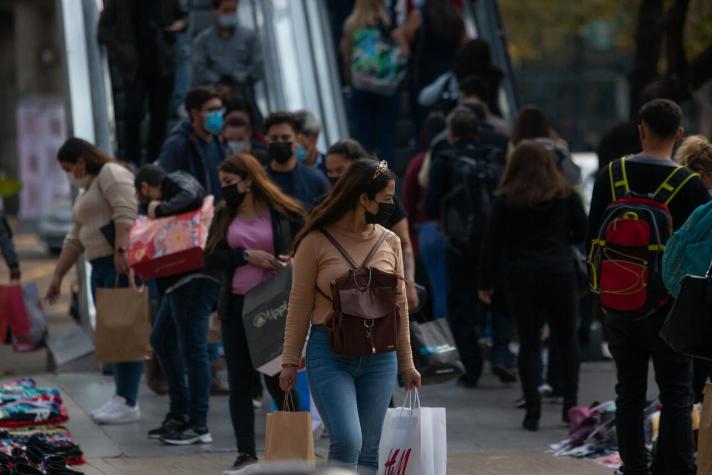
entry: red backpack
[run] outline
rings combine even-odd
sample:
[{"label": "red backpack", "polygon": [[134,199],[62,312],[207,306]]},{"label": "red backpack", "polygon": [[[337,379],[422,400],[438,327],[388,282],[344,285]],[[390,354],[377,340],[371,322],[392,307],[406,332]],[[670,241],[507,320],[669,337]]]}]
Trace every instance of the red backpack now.
[{"label": "red backpack", "polygon": [[606,209],[597,235],[593,240],[588,259],[590,271],[589,275],[592,292],[599,294],[601,307],[605,314],[636,319],[648,317],[669,300],[670,296],[663,284],[662,275],[662,258],[665,246],[673,231],[672,217],[668,205],[685,183],[696,175],[684,172],[685,167],[675,167],[655,192],[647,195],[637,194],[630,190],[626,170],[626,157],[609,164],[609,174],[611,182],[611,192],[614,199]]}]

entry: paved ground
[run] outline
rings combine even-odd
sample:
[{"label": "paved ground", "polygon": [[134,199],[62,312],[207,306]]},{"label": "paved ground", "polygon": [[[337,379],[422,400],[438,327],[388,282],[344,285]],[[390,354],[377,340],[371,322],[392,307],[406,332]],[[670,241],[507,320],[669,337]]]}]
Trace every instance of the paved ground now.
[{"label": "paved ground", "polygon": [[[44,350],[28,354],[14,354],[8,346],[0,346],[0,371],[21,375],[34,375],[44,384],[57,385],[65,393],[71,417],[69,427],[89,458],[88,464],[82,469],[91,474],[127,474],[150,473],[158,474],[221,473],[234,459],[234,440],[229,422],[226,398],[212,398],[209,424],[216,443],[209,446],[182,448],[165,447],[145,437],[146,431],[160,422],[167,408],[167,399],[154,394],[143,386],[139,402],[145,418],[139,423],[125,426],[99,427],[91,422],[88,413],[112,394],[112,380],[99,375],[96,371],[70,372],[61,367],[55,375],[46,371],[47,356]],[[454,474],[580,474],[603,474],[612,472],[589,461],[553,457],[545,453],[549,445],[566,438],[566,429],[560,422],[561,406],[553,404],[545,405],[541,430],[535,434],[519,429],[523,412],[512,407],[520,392],[518,385],[503,386],[487,373],[480,389],[465,390],[452,383],[424,388],[421,397],[424,405],[447,407],[449,473]],[[16,239],[23,263],[24,280],[37,282],[42,292],[47,285],[54,261],[46,254],[33,236],[20,234]],[[611,363],[585,364],[582,370],[581,403],[612,399],[614,376]],[[51,332],[58,332],[74,324],[66,315],[68,289],[72,282],[69,278],[65,283],[64,296],[60,304],[48,310]],[[259,412],[257,419],[257,438],[261,449],[264,432],[264,412]],[[326,453],[327,441],[323,439],[317,442],[317,455],[323,459]],[[0,263],[0,282],[7,281],[5,270]],[[92,363],[83,366],[93,369]]]}]

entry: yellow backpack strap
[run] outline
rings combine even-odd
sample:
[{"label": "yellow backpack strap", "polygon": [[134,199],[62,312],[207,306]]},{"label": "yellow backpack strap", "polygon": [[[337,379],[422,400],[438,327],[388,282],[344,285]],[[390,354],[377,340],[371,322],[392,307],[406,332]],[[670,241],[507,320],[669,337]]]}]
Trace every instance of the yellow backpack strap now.
[{"label": "yellow backpack strap", "polygon": [[685,173],[686,167],[682,166],[678,166],[672,171],[655,192],[653,197],[655,200],[668,205],[670,202],[687,182],[699,174],[695,173]]},{"label": "yellow backpack strap", "polygon": [[614,201],[623,198],[630,190],[626,170],[625,162],[627,157],[624,157],[619,160],[615,160],[609,164],[609,173],[611,189],[611,196]]}]

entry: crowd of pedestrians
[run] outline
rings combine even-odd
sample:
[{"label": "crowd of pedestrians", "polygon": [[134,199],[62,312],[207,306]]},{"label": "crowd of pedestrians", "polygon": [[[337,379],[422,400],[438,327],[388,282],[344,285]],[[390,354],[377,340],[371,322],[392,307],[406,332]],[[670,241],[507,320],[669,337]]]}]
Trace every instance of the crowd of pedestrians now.
[{"label": "crowd of pedestrians", "polygon": [[[595,254],[610,208],[620,200],[619,189],[651,197],[670,185],[665,202],[676,230],[696,207],[707,202],[712,184],[712,145],[702,136],[683,137],[681,108],[669,100],[655,99],[640,109],[640,123],[615,126],[600,145],[601,172],[596,177],[588,218],[583,204],[581,171],[543,112],[535,106],[522,107],[510,129],[503,119],[497,97],[504,75],[492,62],[487,42],[468,38],[460,11],[446,0],[428,0],[408,14],[401,26],[380,0],[358,0],[344,24],[341,51],[346,81],[350,86],[354,135],[320,150],[321,119],[309,111],[274,111],[263,117],[254,104],[253,84],[261,79],[261,59],[254,34],[238,25],[238,0],[212,0],[213,26],[196,36],[192,53],[194,85],[182,100],[183,118],[164,139],[175,68],[171,37],[187,29],[184,13],[176,1],[124,2],[108,0],[99,25],[99,34],[126,83],[126,121],[121,142],[129,169],[85,140],[70,138],[56,156],[72,185],[81,190],[73,206],[73,226],[61,252],[46,298],[56,302],[64,277],[82,254],[92,267],[91,289],[128,285],[126,253],[131,226],[139,213],[156,219],[199,209],[209,194],[217,203],[201,269],[156,280],[160,301],[150,341],[168,387],[169,405],[164,421],[147,436],[173,446],[213,441],[207,424],[212,376],[208,333],[212,312],[218,312],[229,382],[229,408],[239,454],[229,474],[256,463],[255,407],[263,386],[280,406],[286,397],[298,403],[297,370],[305,361],[310,392],[330,438],[329,460],[375,473],[382,424],[399,374],[408,390],[422,385],[410,345],[409,311],[420,306],[416,281],[430,290],[430,317],[447,319],[465,371],[457,383],[468,390],[478,388],[486,363],[502,383],[522,382],[525,430],[539,430],[543,386],[563,398],[562,421],[579,402],[579,316],[587,287],[577,266],[578,248]],[[625,319],[604,301],[600,307],[618,378],[616,424],[624,474],[649,473],[643,430],[648,363],[652,357],[662,404],[660,440],[653,464],[656,473],[694,474],[690,409],[693,398],[691,359],[668,348],[658,335],[673,300],[665,297],[640,319]],[[255,371],[242,318],[245,295],[289,264],[293,268],[293,281],[286,321],[281,374],[263,377]],[[418,153],[408,162],[401,194],[393,168],[395,127],[401,102],[401,88],[367,81],[354,62],[363,61],[365,37],[391,40],[410,63],[409,102],[418,133]],[[336,289],[351,268],[354,286],[358,270],[365,267],[390,290],[397,313],[361,316],[372,323],[350,328]],[[128,423],[141,419],[138,394],[143,361],[114,363],[115,396],[91,415],[98,424]],[[0,222],[0,245],[14,279],[20,271],[3,218]],[[138,131],[147,97],[152,124],[144,158]],[[706,367],[695,368],[695,394],[709,374]],[[548,365],[544,370],[543,329],[548,329]],[[484,333],[491,336],[488,363],[482,346]],[[367,339],[373,352],[358,353]],[[518,341],[518,356],[510,349]],[[600,279],[609,271],[602,265]]]}]

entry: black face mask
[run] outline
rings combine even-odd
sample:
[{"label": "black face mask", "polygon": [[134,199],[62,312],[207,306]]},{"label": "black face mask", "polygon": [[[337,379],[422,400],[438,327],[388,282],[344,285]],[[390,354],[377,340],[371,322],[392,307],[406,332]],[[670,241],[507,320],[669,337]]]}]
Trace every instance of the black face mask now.
[{"label": "black face mask", "polygon": [[330,182],[332,187],[335,185],[338,180],[339,180],[340,176],[329,176],[327,177]]},{"label": "black face mask", "polygon": [[388,222],[388,221],[395,211],[396,206],[395,203],[382,203],[378,203],[378,210],[376,214],[366,211],[366,222],[370,224],[379,224],[385,226]]},{"label": "black face mask", "polygon": [[290,160],[293,154],[292,149],[292,142],[277,142],[268,144],[268,152],[271,158],[275,160],[278,163],[283,164]]},{"label": "black face mask", "polygon": [[237,187],[237,183],[232,183],[234,184],[227,185],[221,188],[222,192],[222,196],[225,201],[230,207],[234,208],[238,208],[243,201],[246,195],[246,192],[240,192]]}]

